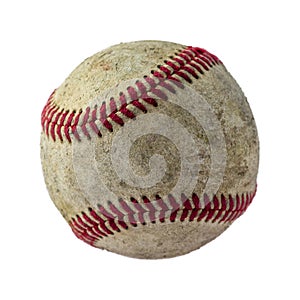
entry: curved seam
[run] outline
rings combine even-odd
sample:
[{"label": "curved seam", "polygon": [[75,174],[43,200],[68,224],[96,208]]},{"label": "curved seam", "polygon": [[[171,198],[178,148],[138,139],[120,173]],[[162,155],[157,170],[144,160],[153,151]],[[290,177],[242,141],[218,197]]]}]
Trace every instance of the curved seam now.
[{"label": "curved seam", "polygon": [[217,57],[202,48],[192,47],[185,47],[180,53],[169,59],[164,61],[165,65],[158,65],[156,70],[151,72],[151,75],[146,75],[141,79],[136,81],[134,86],[129,86],[126,91],[121,92],[117,102],[121,105],[117,105],[116,99],[110,98],[109,103],[103,102],[100,106],[96,105],[92,108],[88,106],[84,109],[80,109],[76,112],[65,108],[60,108],[54,101],[55,90],[50,96],[42,112],[41,118],[42,128],[46,135],[51,137],[53,141],[60,140],[62,143],[65,139],[71,144],[71,132],[78,142],[84,137],[91,139],[91,133],[101,137],[103,130],[113,131],[113,124],[124,125],[124,117],[134,119],[137,115],[130,109],[130,105],[143,112],[147,112],[147,105],[151,105],[155,107],[158,105],[156,99],[168,100],[167,92],[175,94],[177,88],[184,89],[183,82],[191,83],[193,79],[198,79],[206,73],[211,68],[215,65],[223,63]]},{"label": "curved seam", "polygon": [[[256,193],[256,189],[252,192],[238,195],[234,198],[229,194],[227,198],[222,194],[220,199],[215,196],[210,201],[207,195],[203,196],[204,204],[197,195],[193,194],[192,199],[186,199],[181,206],[177,203],[179,207],[173,209],[161,210],[157,209],[149,199],[144,199],[144,203],[138,203],[133,200],[130,201],[140,206],[138,207],[125,207],[123,202],[118,208],[114,206],[107,209],[99,205],[97,209],[89,208],[89,212],[82,212],[71,218],[69,224],[72,230],[77,237],[85,242],[94,246],[96,241],[130,228],[133,228],[151,223],[155,224],[160,223],[180,221],[181,222],[195,222],[228,223],[232,222],[242,215],[251,203]],[[144,208],[145,204],[149,204],[150,209]],[[163,204],[168,208],[164,200],[160,198]],[[143,215],[148,214],[148,221]],[[166,213],[172,213],[168,217]],[[125,201],[120,198],[120,202]],[[123,211],[121,208],[123,205]]]}]

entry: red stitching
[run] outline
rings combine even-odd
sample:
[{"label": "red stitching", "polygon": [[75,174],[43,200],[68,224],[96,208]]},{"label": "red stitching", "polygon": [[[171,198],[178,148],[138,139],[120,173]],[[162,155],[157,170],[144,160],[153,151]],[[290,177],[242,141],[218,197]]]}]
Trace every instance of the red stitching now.
[{"label": "red stitching", "polygon": [[69,143],[70,141],[71,143],[70,133],[69,135],[69,130],[71,126],[73,119],[75,115],[75,114],[74,110],[69,116],[66,123],[66,126],[64,126],[64,133]]},{"label": "red stitching", "polygon": [[[159,195],[156,195],[156,199],[155,203],[159,206],[160,210],[159,216],[158,217],[159,221],[163,223],[164,221],[165,223],[166,213],[168,210],[169,212],[169,209],[165,202],[164,204],[163,198],[162,200]],[[155,223],[155,215],[154,213],[154,218],[150,221],[153,223]]]},{"label": "red stitching", "polygon": [[194,62],[190,62],[189,65],[190,65],[194,68],[202,75],[204,74],[204,72],[200,66],[200,65]]},{"label": "red stitching", "polygon": [[64,123],[67,115],[68,115],[69,111],[68,110],[61,114],[60,120],[59,118],[58,121],[58,125],[57,123],[56,133],[61,141],[63,141],[63,138],[61,130],[62,130],[63,126]]},{"label": "red stitching", "polygon": [[[159,85],[167,90],[172,93],[175,94],[176,92],[173,86],[165,81],[161,81],[159,84]],[[165,100],[167,100],[166,98]]]},{"label": "red stitching", "polygon": [[[172,68],[175,72],[179,70],[180,70],[180,66],[177,66],[174,62],[170,61],[165,61],[166,64]],[[171,76],[171,75],[172,74],[168,75]]]},{"label": "red stitching", "polygon": [[170,220],[171,222],[175,222],[177,215],[178,212],[180,208],[180,204],[176,202],[175,198],[171,195],[168,195],[168,198],[170,202],[171,208],[172,206],[172,211],[170,216]]},{"label": "red stitching", "polygon": [[41,121],[44,132],[46,130],[45,126],[49,119],[48,120],[48,116],[51,111],[51,110],[55,108],[52,103],[52,99],[56,91],[57,90],[54,90],[49,97],[47,102],[44,108],[43,109],[41,116]]},{"label": "red stitching", "polygon": [[144,76],[145,81],[149,84],[151,88],[155,88],[157,84],[156,83],[154,79],[148,76]]},{"label": "red stitching", "polygon": [[[87,212],[83,212],[79,215],[74,216],[69,223],[73,231],[78,238],[93,246],[98,239],[106,238],[123,230],[127,230],[131,227],[145,226],[148,222],[153,223],[175,222],[176,220],[180,222],[198,222],[225,223],[232,222],[244,213],[254,198],[256,192],[256,188],[254,192],[234,196],[230,195],[226,198],[223,193],[219,199],[215,194],[210,202],[209,197],[205,194],[201,201],[198,195],[193,194],[190,200],[184,195],[181,196],[181,200],[177,200],[170,194],[167,200],[163,200],[158,194],[152,202],[147,197],[143,196],[141,202],[134,198],[127,202],[123,199],[119,199],[119,209],[111,203],[108,203],[109,210],[98,204],[98,211],[91,208]],[[171,213],[167,218],[167,212]]]},{"label": "red stitching", "polygon": [[132,105],[136,107],[145,113],[147,112],[147,110],[145,106],[140,102],[138,100],[134,100],[133,102],[132,100]]},{"label": "red stitching", "polygon": [[91,121],[89,123],[90,126],[93,131],[100,137],[102,136],[102,135],[98,127],[95,122],[96,122],[97,118],[97,105],[96,105],[93,110],[92,113]]},{"label": "red stitching", "polygon": [[112,96],[110,99],[110,108],[111,114],[116,112],[117,110],[117,106],[114,98]]},{"label": "red stitching", "polygon": [[113,213],[117,215],[118,220],[118,224],[125,229],[128,229],[128,226],[127,226],[125,221],[124,220],[125,214],[124,214],[120,211],[111,203],[109,203],[109,206],[112,212]]},{"label": "red stitching", "polygon": [[178,56],[179,56],[185,60],[187,64],[189,61],[190,63],[191,58],[192,57],[186,54],[188,53],[185,53],[184,51],[178,54]]},{"label": "red stitching", "polygon": [[[180,89],[183,89],[184,88],[184,84],[180,81],[181,80],[173,76],[170,76],[168,79]],[[175,72],[174,74],[176,75]]]},{"label": "red stitching", "polygon": [[138,214],[138,219],[141,224],[144,225],[146,224],[146,222],[144,218],[144,213],[146,213],[146,211],[139,203],[136,199],[132,197],[131,200],[131,201],[133,204]]},{"label": "red stitching", "polygon": [[142,100],[143,100],[147,103],[155,107],[159,106],[158,105],[157,101],[155,99],[151,98],[142,98]]},{"label": "red stitching", "polygon": [[194,72],[193,68],[190,68],[187,64],[184,68],[183,66],[183,70],[187,71],[189,73],[196,79],[200,78],[199,77],[195,71]]},{"label": "red stitching", "polygon": [[[101,214],[106,218],[107,218],[109,224],[112,229],[113,230],[119,232],[120,230],[116,224],[114,220],[115,219],[114,215],[113,215],[106,210],[105,209],[103,206],[99,205],[98,207]],[[111,207],[110,208],[111,210]]]},{"label": "red stitching", "polygon": [[160,66],[159,64],[158,68],[162,71],[168,76],[171,76],[172,74],[171,70],[168,68],[164,66]]},{"label": "red stitching", "polygon": [[138,96],[136,90],[131,86],[130,85],[127,89],[127,90],[132,101],[134,101],[138,99]]},{"label": "red stitching", "polygon": [[[147,210],[149,214],[149,218],[151,223],[155,223],[156,217],[155,215],[156,211],[155,207],[153,205],[149,199],[145,196],[143,196],[142,199],[145,205],[146,209],[146,212]],[[160,218],[159,218],[160,220],[162,219]],[[163,222],[162,220],[161,222]]]},{"label": "red stitching", "polygon": [[185,65],[185,61],[179,57],[174,57],[173,60],[177,62],[180,66],[181,68]]},{"label": "red stitching", "polygon": [[[63,141],[65,137],[68,142],[71,142],[70,133],[72,133],[75,139],[80,141],[83,135],[90,140],[92,131],[101,138],[101,126],[97,125],[97,119],[108,131],[113,132],[113,126],[111,122],[123,126],[124,124],[123,116],[132,119],[136,117],[135,113],[129,109],[129,104],[143,112],[147,112],[147,107],[145,104],[157,107],[158,103],[154,98],[156,97],[163,100],[168,100],[167,92],[176,93],[174,85],[181,89],[185,88],[183,82],[192,83],[192,78],[197,79],[216,64],[221,64],[221,61],[214,55],[201,48],[193,47],[188,47],[169,59],[164,61],[165,65],[158,65],[156,70],[151,71],[151,75],[138,80],[134,85],[127,87],[128,99],[122,91],[119,95],[119,108],[114,98],[111,98],[108,105],[104,101],[101,105],[99,115],[97,109],[85,108],[85,112],[82,117],[82,110],[74,111],[68,117],[68,111],[63,112],[55,103],[55,89],[50,96],[42,112],[41,118],[42,128],[46,135],[51,137],[55,142],[58,139]],[[143,80],[150,86],[149,90],[142,81]],[[107,106],[109,106],[110,112],[108,112]]]},{"label": "red stitching", "polygon": [[88,139],[91,139],[91,137],[87,129],[86,125],[88,122],[90,111],[90,107],[87,107],[83,119],[81,126],[80,126],[82,131],[85,136],[87,136]]},{"label": "red stitching", "polygon": [[56,140],[55,129],[56,125],[57,126],[59,127],[59,123],[58,121],[60,117],[63,112],[64,109],[61,110],[61,111],[57,113],[54,119],[54,121],[55,122],[51,123],[50,129],[50,133],[54,141]]},{"label": "red stitching", "polygon": [[[226,208],[226,203],[225,201],[225,206],[223,205],[224,203],[222,198],[224,198],[224,195],[221,195],[221,203],[219,201],[217,197],[215,195],[213,198],[213,205],[215,210],[217,210],[217,214],[216,215],[212,221],[212,223],[214,223],[219,219]],[[219,205],[221,204],[221,206]]]},{"label": "red stitching", "polygon": [[105,221],[91,208],[89,208],[89,210],[91,217],[93,217],[98,223],[98,224],[103,231],[107,234],[113,234],[113,232],[107,228],[106,224],[105,226]]},{"label": "red stitching", "polygon": [[176,75],[182,78],[189,83],[192,83],[192,81],[190,77],[185,73],[181,71],[179,71],[175,73]]},{"label": "red stitching", "polygon": [[163,74],[161,72],[155,71],[151,71],[151,74],[154,74],[152,75],[160,79],[164,79],[165,78]]},{"label": "red stitching", "polygon": [[71,127],[71,130],[75,138],[79,141],[81,141],[81,139],[78,133],[77,128],[81,114],[82,114],[82,110],[80,110],[78,114],[77,114],[75,118],[74,123]]},{"label": "red stitching", "polygon": [[[125,125],[124,124],[124,122],[117,114],[117,106],[114,98],[112,97],[110,100],[110,106],[111,112],[108,117],[113,121],[121,126]],[[121,99],[121,94],[120,96],[120,101]],[[122,101],[121,103],[123,104]]]},{"label": "red stitching", "polygon": [[131,119],[134,119],[135,118],[135,114],[131,111],[127,109],[127,105],[123,105],[125,106],[121,107],[120,112],[126,116],[127,117]]},{"label": "red stitching", "polygon": [[111,132],[113,131],[113,128],[111,124],[107,119],[106,107],[106,103],[104,102],[103,102],[100,108],[100,120],[101,122],[104,126],[105,127]]},{"label": "red stitching", "polygon": [[85,221],[90,224],[96,233],[97,234],[101,236],[108,236],[105,233],[98,229],[100,228],[98,226],[99,224],[91,219],[86,213],[82,212],[82,215]]},{"label": "red stitching", "polygon": [[183,203],[183,207],[184,207],[181,215],[180,220],[182,223],[188,216],[189,212],[193,209],[190,202],[188,198],[183,194],[181,198],[181,202]]},{"label": "red stitching", "polygon": [[[73,218],[69,223],[72,229],[72,230],[77,237],[87,243],[93,245],[97,238],[93,237],[87,233],[87,230],[83,227],[79,225],[75,218]],[[100,239],[103,237],[99,237]]]},{"label": "red stitching", "polygon": [[[50,114],[56,113],[55,112],[60,108],[53,106],[55,105],[47,105],[47,109],[50,109],[47,111],[46,109],[45,114],[42,118],[42,121],[43,129],[47,136],[49,136],[49,127],[51,123],[51,119],[49,118]],[[54,112],[53,111],[54,109]]]},{"label": "red stitching", "polygon": [[125,211],[127,214],[129,221],[130,224],[135,227],[137,226],[137,221],[135,219],[135,211],[133,211],[123,199],[120,199],[119,202],[121,206]]}]

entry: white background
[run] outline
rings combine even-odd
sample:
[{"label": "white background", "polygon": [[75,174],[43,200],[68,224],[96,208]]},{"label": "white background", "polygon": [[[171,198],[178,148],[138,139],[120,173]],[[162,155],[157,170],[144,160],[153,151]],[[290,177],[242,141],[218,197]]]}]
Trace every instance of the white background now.
[{"label": "white background", "polygon": [[[0,20],[1,132],[1,188],[0,227],[1,232],[0,281],[0,299],[273,299],[300,299],[299,192],[299,67],[299,16],[298,1],[161,1],[29,1],[2,1],[0,5]],[[178,258],[152,261],[132,259],[93,248],[76,239],[48,196],[42,176],[39,155],[40,113],[49,95],[82,60],[98,51],[117,43],[147,39],[155,39],[202,47],[218,55],[237,80],[247,96],[258,126],[261,149],[257,196],[247,212],[216,240],[195,252]]]}]

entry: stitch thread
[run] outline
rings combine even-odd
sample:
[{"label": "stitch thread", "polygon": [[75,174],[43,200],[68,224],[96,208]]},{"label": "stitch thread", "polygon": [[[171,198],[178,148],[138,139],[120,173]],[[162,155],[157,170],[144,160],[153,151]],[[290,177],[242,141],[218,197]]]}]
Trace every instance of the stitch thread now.
[{"label": "stitch thread", "polygon": [[79,141],[84,137],[91,139],[91,133],[95,133],[98,137],[102,137],[102,131],[105,129],[112,133],[113,129],[113,123],[123,126],[124,122],[123,117],[134,119],[136,116],[134,112],[130,110],[129,105],[133,106],[139,110],[145,113],[147,112],[146,104],[157,108],[158,104],[154,97],[167,101],[168,97],[165,91],[175,94],[174,84],[177,88],[184,89],[184,82],[192,83],[192,79],[197,79],[214,66],[222,63],[217,57],[201,48],[193,47],[188,47],[169,59],[164,61],[165,65],[158,65],[156,70],[151,71],[151,76],[145,75],[143,78],[135,82],[134,86],[129,86],[126,91],[128,95],[123,92],[119,94],[119,102],[122,104],[118,106],[114,98],[111,98],[108,105],[104,101],[100,107],[95,106],[92,110],[90,107],[86,107],[84,111],[80,110],[78,112],[61,109],[54,102],[55,90],[50,96],[42,112],[41,121],[43,130],[47,136],[52,138],[53,141],[59,140],[63,142],[65,137],[66,141],[71,143],[71,139],[70,134],[72,133],[75,139]]},{"label": "stitch thread", "polygon": [[[109,210],[98,204],[98,211],[88,207],[88,213],[84,212],[72,218],[69,224],[72,230],[77,237],[90,245],[95,246],[95,242],[100,239],[107,238],[111,235],[116,234],[123,230],[127,230],[131,227],[145,226],[148,223],[164,223],[168,221],[172,223],[176,221],[183,222],[196,222],[227,223],[232,222],[242,215],[251,203],[256,193],[256,188],[253,193],[247,193],[233,197],[230,194],[227,199],[222,193],[220,198],[214,195],[211,202],[207,195],[203,195],[202,204],[197,194],[193,194],[190,200],[184,194],[181,199],[182,205],[181,207],[171,194],[168,198],[172,208],[168,207],[167,203],[163,201],[161,197],[157,195],[155,200],[152,202],[146,197],[142,197],[143,202],[140,203],[134,198],[129,199],[133,206],[121,199],[119,199],[119,208],[109,202]],[[171,212],[169,218],[166,217],[167,212]],[[157,203],[157,208],[153,205]]]}]

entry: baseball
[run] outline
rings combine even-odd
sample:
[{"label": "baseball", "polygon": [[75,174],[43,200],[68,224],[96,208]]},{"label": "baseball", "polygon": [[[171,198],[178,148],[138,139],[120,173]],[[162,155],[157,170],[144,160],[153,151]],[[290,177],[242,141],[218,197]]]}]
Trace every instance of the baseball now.
[{"label": "baseball", "polygon": [[255,122],[247,100],[241,89],[218,57],[201,48],[160,41],[139,41],[116,45],[97,53],[83,61],[50,96],[42,112],[41,159],[45,181],[50,197],[77,237],[92,246],[134,258],[165,258],[183,255],[199,248],[217,237],[245,212],[255,196],[259,154],[259,142]]}]

